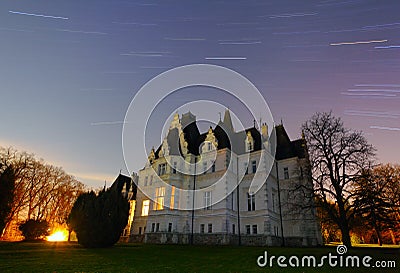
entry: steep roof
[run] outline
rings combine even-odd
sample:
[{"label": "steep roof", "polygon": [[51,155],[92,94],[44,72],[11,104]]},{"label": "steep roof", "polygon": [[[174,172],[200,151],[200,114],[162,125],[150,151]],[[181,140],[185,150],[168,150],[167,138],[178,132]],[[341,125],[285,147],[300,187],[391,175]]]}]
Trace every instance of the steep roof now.
[{"label": "steep roof", "polygon": [[[218,142],[217,150],[228,148],[238,154],[242,154],[246,152],[245,141],[249,132],[254,140],[254,152],[262,149],[262,143],[260,131],[254,126],[235,133],[228,109],[224,116],[224,121],[220,121],[215,127],[213,132]],[[299,139],[291,141],[283,125],[282,124],[274,127],[276,135],[276,153],[275,158],[278,160],[295,157],[303,158],[306,157],[305,142],[303,139]],[[195,116],[189,112],[190,113],[183,114],[181,120],[184,137],[188,145],[188,152],[194,155],[199,155],[201,144],[206,140],[207,132],[201,134],[197,126]],[[179,134],[178,129],[174,128],[169,131],[167,138],[169,146],[169,153],[172,155],[178,155],[182,153],[179,141]],[[163,144],[161,144],[156,151],[156,158],[159,158],[159,153]]]},{"label": "steep roof", "polygon": [[303,158],[306,156],[305,149],[305,142],[303,139],[299,139],[292,141],[290,139],[283,125],[276,125],[275,129],[277,141],[276,154],[275,156],[277,160],[280,160],[288,158],[296,157]]},{"label": "steep roof", "polygon": [[133,181],[131,177],[121,174],[119,174],[111,186],[111,188],[117,189],[120,192],[122,192],[122,190],[126,184],[126,190],[129,192],[132,188],[133,195],[131,199],[134,200],[136,200],[137,188],[137,186]]}]

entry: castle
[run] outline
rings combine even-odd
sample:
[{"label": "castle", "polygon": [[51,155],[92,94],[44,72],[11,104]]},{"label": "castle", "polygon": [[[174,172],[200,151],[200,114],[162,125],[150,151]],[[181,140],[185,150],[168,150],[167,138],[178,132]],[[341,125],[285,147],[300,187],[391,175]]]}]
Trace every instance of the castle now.
[{"label": "castle", "polygon": [[[165,138],[157,149],[152,149],[145,165],[133,179],[138,187],[137,194],[127,193],[135,187],[123,187],[122,191],[130,197],[131,209],[128,225],[122,237],[125,241],[150,243],[258,245],[279,246],[312,246],[322,244],[320,229],[310,193],[300,189],[310,188],[301,185],[312,186],[306,144],[303,138],[291,142],[282,124],[274,127],[274,134],[268,132],[268,126],[263,124],[257,129],[255,122],[253,127],[236,132],[233,126],[229,110],[225,110],[224,119],[204,133],[200,133],[194,115],[189,112],[180,116],[175,114]],[[262,157],[262,151],[271,151],[271,140],[276,142],[276,151],[273,157]],[[252,185],[257,175],[263,178],[256,188]]]}]

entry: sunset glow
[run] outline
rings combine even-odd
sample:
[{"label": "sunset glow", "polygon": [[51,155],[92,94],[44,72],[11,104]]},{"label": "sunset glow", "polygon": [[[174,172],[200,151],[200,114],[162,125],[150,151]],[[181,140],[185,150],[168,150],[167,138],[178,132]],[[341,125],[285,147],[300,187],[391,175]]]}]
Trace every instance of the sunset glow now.
[{"label": "sunset glow", "polygon": [[49,241],[67,241],[68,239],[68,231],[63,229],[64,230],[57,230],[49,236],[46,237],[46,240]]}]

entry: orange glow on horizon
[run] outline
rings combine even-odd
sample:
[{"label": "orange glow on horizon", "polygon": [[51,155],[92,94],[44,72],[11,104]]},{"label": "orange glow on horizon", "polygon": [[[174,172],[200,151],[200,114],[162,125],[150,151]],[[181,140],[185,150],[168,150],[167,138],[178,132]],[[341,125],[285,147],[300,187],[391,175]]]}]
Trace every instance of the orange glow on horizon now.
[{"label": "orange glow on horizon", "polygon": [[67,241],[68,239],[68,231],[64,229],[58,229],[49,236],[46,237],[46,240],[49,241],[55,242],[58,241]]}]

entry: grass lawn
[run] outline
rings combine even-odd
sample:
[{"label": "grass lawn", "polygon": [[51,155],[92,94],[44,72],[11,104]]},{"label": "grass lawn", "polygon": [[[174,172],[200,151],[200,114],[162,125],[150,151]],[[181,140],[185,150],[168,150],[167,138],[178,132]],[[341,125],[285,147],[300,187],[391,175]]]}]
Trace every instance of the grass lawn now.
[{"label": "grass lawn", "polygon": [[119,244],[111,248],[101,249],[84,249],[76,243],[53,242],[28,243],[24,242],[0,242],[0,272],[142,272],[317,272],[321,273],[328,272],[400,272],[400,248],[356,248],[349,250],[347,254],[362,257],[366,255],[372,256],[371,265],[377,260],[396,260],[396,268],[379,269],[362,267],[358,268],[332,268],[326,265],[321,268],[304,267],[300,268],[279,268],[275,260],[273,267],[258,267],[256,261],[258,256],[263,255],[264,251],[268,250],[268,256],[275,255],[275,256],[284,255],[288,257],[295,255],[301,257],[305,255],[315,255],[319,257],[330,254],[337,255],[335,247],[315,248],[294,248],[260,247],[210,246],[164,245]]}]

